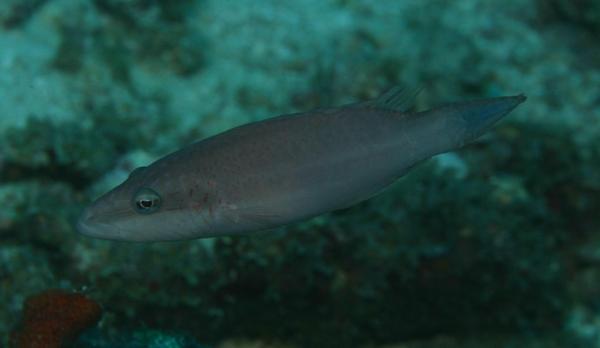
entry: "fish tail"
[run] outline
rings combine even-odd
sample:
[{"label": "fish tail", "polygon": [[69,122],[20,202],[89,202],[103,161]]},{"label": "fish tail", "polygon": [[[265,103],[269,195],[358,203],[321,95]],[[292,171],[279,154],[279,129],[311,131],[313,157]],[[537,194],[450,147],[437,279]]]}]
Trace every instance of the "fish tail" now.
[{"label": "fish tail", "polygon": [[480,136],[519,105],[526,100],[526,96],[522,94],[515,96],[499,97],[453,104],[442,108],[451,115],[459,118],[464,125],[464,138],[461,145],[469,142]]},{"label": "fish tail", "polygon": [[[413,150],[416,158],[424,159],[436,154],[459,148],[471,142],[483,134],[520,104],[527,99],[523,94],[518,96],[499,97],[449,104],[417,113],[412,117],[399,118],[401,132],[406,135],[406,129],[411,129],[413,139],[419,139],[418,146],[414,146]],[[401,143],[400,151],[408,145]]]}]

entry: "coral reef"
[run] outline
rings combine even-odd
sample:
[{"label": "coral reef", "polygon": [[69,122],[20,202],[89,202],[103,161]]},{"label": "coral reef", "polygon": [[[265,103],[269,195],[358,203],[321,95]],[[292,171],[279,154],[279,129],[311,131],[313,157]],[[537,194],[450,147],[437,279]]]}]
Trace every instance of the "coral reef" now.
[{"label": "coral reef", "polygon": [[[170,345],[174,347],[200,347],[200,342],[222,347],[269,346],[262,342],[284,342],[281,346],[325,347],[397,344],[403,347],[600,347],[599,270],[600,142],[600,112],[596,1],[467,0],[453,3],[442,1],[305,0],[289,2],[266,0],[258,4],[231,0],[173,1],[160,0],[10,1],[0,4],[0,206],[0,332],[10,331],[26,297],[49,288],[90,288],[95,300],[107,305],[102,326],[82,336],[75,346],[89,347]],[[372,97],[392,84],[425,85],[416,107],[458,99],[524,92],[530,97],[527,103],[474,146],[429,160],[385,193],[356,207],[253,236],[158,244],[128,244],[93,240],[76,235],[72,223],[84,204],[124,179],[129,171],[201,137],[262,117]]]},{"label": "coral reef", "polygon": [[18,329],[11,334],[11,346],[17,348],[61,348],[72,342],[82,331],[96,324],[100,319],[102,311],[100,306],[92,300],[81,294],[68,292],[63,290],[48,290],[42,293],[29,297],[26,301],[22,320]]},{"label": "coral reef", "polygon": [[579,26],[596,33],[600,32],[600,4],[598,1],[590,0],[564,1],[566,0],[552,0],[550,1],[540,1],[540,7],[550,15],[560,20],[566,21],[575,26]]},{"label": "coral reef", "polygon": [[15,326],[15,319],[21,311],[23,303],[30,294],[39,293],[49,288],[58,286],[60,282],[55,275],[54,270],[61,266],[53,263],[51,248],[50,250],[30,245],[16,245],[7,243],[2,236],[3,244],[0,250],[0,301],[2,301],[2,311],[0,311],[0,331],[3,335],[0,346],[6,347],[7,333]]},{"label": "coral reef", "polygon": [[49,0],[32,0],[18,1],[8,0],[3,2],[0,8],[0,23],[6,28],[11,29],[22,25],[34,15],[39,8],[45,4]]},{"label": "coral reef", "polygon": [[144,330],[143,329],[130,332],[113,334],[110,339],[98,332],[90,332],[83,335],[73,344],[73,348],[112,348],[116,347],[121,348],[208,348],[208,346],[199,344],[195,339],[189,336],[184,336],[171,333],[153,330]]}]

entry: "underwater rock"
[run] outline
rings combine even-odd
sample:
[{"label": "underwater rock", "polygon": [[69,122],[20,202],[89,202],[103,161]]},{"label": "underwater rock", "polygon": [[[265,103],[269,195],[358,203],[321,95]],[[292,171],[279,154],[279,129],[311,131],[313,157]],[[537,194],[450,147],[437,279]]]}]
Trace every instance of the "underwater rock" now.
[{"label": "underwater rock", "polygon": [[[569,256],[590,243],[600,224],[600,154],[598,92],[600,81],[595,38],[569,36],[571,32],[582,33],[577,17],[593,15],[579,6],[597,1],[541,0],[537,3],[561,3],[576,10],[556,26],[576,28],[559,37],[538,16],[536,2],[526,0],[402,1],[342,0],[263,1],[257,4],[233,0],[206,0],[199,11],[188,10],[186,2],[160,0],[52,0],[15,29],[0,29],[0,120],[2,169],[0,195],[0,332],[6,333],[27,294],[80,281],[95,286],[114,319],[106,330],[121,330],[141,318],[154,328],[200,333],[213,343],[231,337],[286,340],[306,347],[393,343],[418,338],[437,344],[428,337],[523,332],[535,338],[563,329],[571,303],[587,299],[592,313],[598,310],[595,264],[587,249],[584,269]],[[500,139],[483,143],[432,166],[427,164],[376,200],[271,234],[249,238],[227,238],[145,247],[79,239],[65,223],[73,210],[122,177],[137,150],[154,158],[196,139],[277,112],[288,112],[314,106],[374,97],[374,92],[391,83],[426,83],[427,89],[417,101],[420,108],[436,100],[450,100],[522,90],[532,95],[525,109],[496,130]],[[1,0],[1,9],[36,1]],[[55,125],[25,121],[33,116]],[[133,19],[138,32],[132,35],[128,20]],[[406,343],[403,347],[428,347]],[[558,347],[578,347],[567,342]],[[581,142],[589,132],[590,142]]]},{"label": "underwater rock", "polygon": [[220,343],[216,348],[295,348],[298,346],[281,343],[260,341],[244,340],[227,340]]},{"label": "underwater rock", "polygon": [[94,330],[85,333],[73,344],[73,348],[166,348],[209,348],[209,346],[199,344],[193,337],[181,335],[170,332],[162,332],[158,330],[144,329],[114,333],[108,337],[104,336],[101,332]]},{"label": "underwater rock", "polygon": [[[13,328],[15,324],[14,320],[22,310],[23,303],[28,294],[32,294],[40,292],[46,289],[58,286],[59,281],[56,277],[51,261],[51,255],[46,251],[35,247],[30,244],[17,245],[5,244],[0,247],[0,332],[5,336]],[[0,347],[6,347],[6,342],[7,337],[0,338]],[[2,238],[7,239],[3,235]]]},{"label": "underwater rock", "polygon": [[0,22],[6,29],[12,29],[20,26],[26,22],[36,13],[39,8],[45,4],[49,0],[4,0],[0,8]]},{"label": "underwater rock", "polygon": [[29,297],[26,301],[21,322],[17,330],[13,331],[11,338],[11,347],[16,348],[60,348],[73,341],[81,332],[97,323],[101,317],[102,309],[98,303],[81,294],[69,292],[62,290],[48,290],[39,294]]},{"label": "underwater rock", "polygon": [[575,1],[569,0],[540,0],[539,5],[544,9],[551,12],[555,16],[562,20],[570,22],[575,26],[579,26],[596,33],[600,32],[600,2],[593,0],[579,0]]}]

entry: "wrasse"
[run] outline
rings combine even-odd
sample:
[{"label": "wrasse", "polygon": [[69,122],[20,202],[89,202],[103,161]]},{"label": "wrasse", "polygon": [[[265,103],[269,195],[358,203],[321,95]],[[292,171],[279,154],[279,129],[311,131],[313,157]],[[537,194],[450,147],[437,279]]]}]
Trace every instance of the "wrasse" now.
[{"label": "wrasse", "polygon": [[526,99],[524,95],[485,99],[451,104],[420,112],[410,112],[416,92],[395,88],[373,100],[341,106],[279,116],[240,126],[192,144],[166,156],[147,166],[135,169],[126,181],[98,199],[83,212],[76,226],[82,234],[98,238],[133,241],[155,241],[178,240],[241,234],[268,229],[313,217],[331,211],[348,207],[371,197],[401,177],[416,164],[434,155],[460,148],[477,138]]}]

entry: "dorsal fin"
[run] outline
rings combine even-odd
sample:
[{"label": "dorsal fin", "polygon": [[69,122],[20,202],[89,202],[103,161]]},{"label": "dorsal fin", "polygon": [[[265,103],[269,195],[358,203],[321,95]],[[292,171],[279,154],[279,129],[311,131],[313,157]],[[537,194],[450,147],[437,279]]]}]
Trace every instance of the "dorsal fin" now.
[{"label": "dorsal fin", "polygon": [[398,112],[405,112],[411,109],[414,105],[417,95],[421,92],[422,88],[404,88],[399,86],[395,86],[378,97],[372,100],[355,104],[359,107],[363,107],[388,110]]}]

